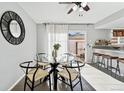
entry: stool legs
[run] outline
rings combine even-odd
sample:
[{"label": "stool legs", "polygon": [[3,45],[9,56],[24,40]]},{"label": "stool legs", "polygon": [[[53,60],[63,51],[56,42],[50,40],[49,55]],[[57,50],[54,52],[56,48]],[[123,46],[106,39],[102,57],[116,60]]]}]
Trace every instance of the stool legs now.
[{"label": "stool legs", "polygon": [[116,71],[116,75],[118,71],[119,75],[120,75],[120,72],[119,61],[117,61]]},{"label": "stool legs", "polygon": [[103,65],[105,69],[105,58],[106,57],[102,56],[101,66],[102,68],[102,64]]},{"label": "stool legs", "polygon": [[107,69],[108,71],[109,63],[109,59],[107,57]]},{"label": "stool legs", "polygon": [[99,56],[97,56],[97,65],[99,69],[99,64],[100,60]]},{"label": "stool legs", "polygon": [[116,68],[112,66],[112,59],[110,59],[110,65],[111,77],[112,75],[112,69],[115,69],[115,78],[117,74],[117,71],[120,75],[120,72],[119,61],[117,60]]},{"label": "stool legs", "polygon": [[[115,72],[115,78],[118,73],[120,76],[120,71],[119,62],[120,62],[118,57],[116,56],[107,55],[103,54],[93,54],[92,58],[92,62],[95,63],[96,60],[96,64],[99,69],[99,66],[103,67],[108,70],[109,73],[110,71],[110,75],[113,76],[113,68]],[[116,63],[114,62],[116,65],[115,67],[112,62],[115,61],[116,61]],[[101,58],[102,56],[102,60]],[[106,62],[107,62],[107,63],[106,64]],[[101,65],[100,66],[100,64],[101,64]]]},{"label": "stool legs", "polygon": [[92,63],[94,63],[94,59],[95,55],[93,53],[92,58]]},{"label": "stool legs", "polygon": [[112,75],[112,59],[110,59],[110,65],[111,77]]},{"label": "stool legs", "polygon": [[97,57],[94,53],[92,56],[92,61],[91,59],[92,63],[95,63],[95,57]]}]

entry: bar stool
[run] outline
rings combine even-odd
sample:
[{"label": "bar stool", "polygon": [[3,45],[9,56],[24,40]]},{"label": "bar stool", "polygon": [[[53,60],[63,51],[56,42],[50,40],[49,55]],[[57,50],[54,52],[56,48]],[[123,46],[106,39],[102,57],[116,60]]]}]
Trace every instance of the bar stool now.
[{"label": "bar stool", "polygon": [[101,68],[103,65],[105,69],[105,63],[106,55],[105,54],[101,54],[102,58],[101,64]]},{"label": "bar stool", "polygon": [[95,55],[97,58],[97,63],[99,61],[99,57],[102,55],[99,53],[95,53],[94,51],[92,58],[92,62],[95,63]]},{"label": "bar stool", "polygon": [[116,74],[118,70],[119,74],[120,76],[120,69],[119,62],[124,63],[124,58],[118,58],[118,63],[116,68],[117,68]]},{"label": "bar stool", "polygon": [[95,56],[98,54],[94,52],[93,51],[92,59],[92,63],[95,63]]},{"label": "bar stool", "polygon": [[99,67],[100,63],[101,65],[100,57],[102,57],[102,54],[98,53],[96,54],[97,58],[97,62],[96,62],[99,69]]},{"label": "bar stool", "polygon": [[[110,66],[108,66],[108,70],[110,67],[111,74],[112,76],[112,70],[115,69],[117,74],[118,69],[117,71],[118,61],[118,57],[109,55],[107,58],[110,60]],[[115,67],[112,66],[113,59],[114,60],[116,60],[117,64],[117,66]]]},{"label": "bar stool", "polygon": [[[105,67],[108,71],[109,65],[109,59],[110,59],[109,55],[104,54],[103,57],[103,59],[102,63],[104,61],[104,69]],[[107,62],[107,66],[105,63],[106,62]],[[106,61],[105,60],[106,58]]]}]

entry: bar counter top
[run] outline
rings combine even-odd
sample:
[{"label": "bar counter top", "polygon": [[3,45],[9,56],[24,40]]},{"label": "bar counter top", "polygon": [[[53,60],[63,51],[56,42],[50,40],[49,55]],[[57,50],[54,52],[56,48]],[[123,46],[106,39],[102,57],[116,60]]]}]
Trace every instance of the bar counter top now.
[{"label": "bar counter top", "polygon": [[124,49],[116,49],[109,47],[110,48],[106,47],[93,47],[93,52],[95,52],[108,55],[117,56],[123,58],[124,58]]}]

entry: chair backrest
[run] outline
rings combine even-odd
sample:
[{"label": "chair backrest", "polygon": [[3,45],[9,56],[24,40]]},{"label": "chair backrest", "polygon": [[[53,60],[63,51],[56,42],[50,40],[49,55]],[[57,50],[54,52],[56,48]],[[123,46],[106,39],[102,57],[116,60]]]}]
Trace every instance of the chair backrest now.
[{"label": "chair backrest", "polygon": [[[42,66],[40,66],[36,63],[35,63],[32,61],[25,61],[27,62],[20,63],[19,66],[23,69],[25,69],[25,74],[28,74],[29,70],[35,68],[40,68]],[[35,64],[32,64],[33,63]]]},{"label": "chair backrest", "polygon": [[62,62],[70,62],[74,61],[74,56],[70,53],[65,53],[63,54],[62,55],[62,56],[60,60]]},{"label": "chair backrest", "polygon": [[38,53],[37,56],[37,61],[46,62],[48,62],[48,55],[45,53]]},{"label": "chair backrest", "polygon": [[[76,60],[72,63],[76,62],[75,63],[73,66],[72,64],[70,65],[71,64],[63,66],[67,71],[69,75],[70,79],[71,77],[71,71],[70,73],[69,69],[73,69],[77,72],[80,77],[81,75],[80,70],[84,65],[85,67],[85,62],[83,63],[79,61]],[[76,71],[76,69],[77,69],[77,70]]]}]

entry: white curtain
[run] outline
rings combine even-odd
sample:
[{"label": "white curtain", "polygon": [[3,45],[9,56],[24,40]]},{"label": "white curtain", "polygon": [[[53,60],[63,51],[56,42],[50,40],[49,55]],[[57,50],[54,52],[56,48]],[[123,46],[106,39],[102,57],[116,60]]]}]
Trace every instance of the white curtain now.
[{"label": "white curtain", "polygon": [[57,43],[58,43],[62,46],[59,48],[57,55],[58,53],[57,59],[60,59],[61,58],[61,54],[66,53],[67,52],[67,48],[68,36],[68,25],[60,25],[50,24],[46,24],[46,29],[48,33],[48,51],[49,59],[51,60],[52,59],[52,55],[53,45]]}]

